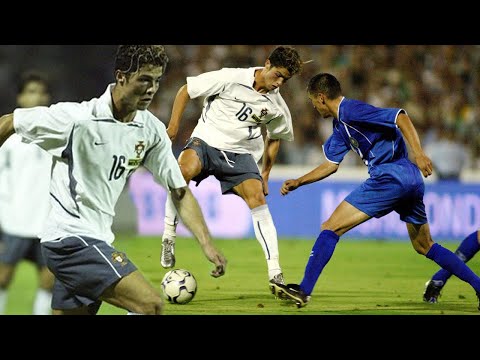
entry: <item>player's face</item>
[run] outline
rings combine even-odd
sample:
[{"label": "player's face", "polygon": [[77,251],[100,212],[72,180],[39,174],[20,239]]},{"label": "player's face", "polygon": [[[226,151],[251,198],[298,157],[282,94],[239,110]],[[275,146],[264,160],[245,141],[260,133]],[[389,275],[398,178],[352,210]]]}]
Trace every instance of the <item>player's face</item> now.
[{"label": "player's face", "polygon": [[32,81],[25,86],[22,92],[17,95],[17,106],[24,108],[28,108],[38,106],[48,106],[50,102],[50,95],[47,91],[45,86],[42,82]]},{"label": "player's face", "polygon": [[122,97],[122,103],[131,109],[140,110],[146,110],[149,106],[159,88],[159,81],[163,74],[163,68],[160,66],[146,65],[133,74],[123,82],[122,87],[123,96]]},{"label": "player's face", "polygon": [[264,77],[264,81],[267,92],[275,89],[280,87],[288,81],[291,77],[290,73],[286,68],[280,67],[272,67],[268,62],[267,64],[266,70]]},{"label": "player's face", "polygon": [[311,94],[308,95],[308,96],[313,106],[317,111],[323,118],[327,118],[332,116],[329,109],[328,108],[325,104],[324,97],[322,94],[315,96]]}]

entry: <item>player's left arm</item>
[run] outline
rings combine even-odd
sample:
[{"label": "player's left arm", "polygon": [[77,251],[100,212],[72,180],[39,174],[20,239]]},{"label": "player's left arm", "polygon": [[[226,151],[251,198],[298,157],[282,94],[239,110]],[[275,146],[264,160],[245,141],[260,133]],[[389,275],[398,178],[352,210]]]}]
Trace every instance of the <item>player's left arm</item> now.
[{"label": "player's left arm", "polygon": [[269,194],[268,182],[271,170],[275,162],[280,146],[280,139],[271,139],[266,135],[265,141],[265,145],[264,152],[262,160],[262,167],[263,189],[265,197]]},{"label": "player's left arm", "polygon": [[8,114],[1,117],[0,118],[0,147],[15,131],[13,123],[13,114]]},{"label": "player's left arm", "polygon": [[413,152],[413,155],[417,165],[425,178],[431,175],[433,171],[433,167],[431,159],[426,155],[421,145],[420,139],[416,130],[410,118],[406,113],[403,112],[398,115],[396,123]]}]

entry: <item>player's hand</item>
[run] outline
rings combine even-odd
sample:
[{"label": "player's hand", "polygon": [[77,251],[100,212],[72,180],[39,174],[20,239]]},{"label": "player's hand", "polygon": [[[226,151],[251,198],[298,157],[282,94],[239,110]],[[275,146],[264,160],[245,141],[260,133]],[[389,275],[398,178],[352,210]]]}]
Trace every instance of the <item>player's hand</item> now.
[{"label": "player's hand", "polygon": [[211,276],[215,277],[216,278],[223,276],[225,274],[227,261],[223,254],[215,248],[212,246],[208,246],[203,249],[205,254],[211,263],[215,264],[215,270],[211,271]]},{"label": "player's hand", "polygon": [[269,190],[268,181],[265,181],[264,179],[263,184],[263,190],[264,196],[268,196],[269,192]]},{"label": "player's hand", "polygon": [[169,126],[166,131],[167,131],[167,133],[170,139],[171,140],[173,141],[175,139],[178,132],[178,128],[176,129],[172,127]]},{"label": "player's hand", "polygon": [[226,262],[225,264],[219,265],[216,266],[215,270],[212,270],[211,272],[211,276],[215,278],[217,278],[223,276],[225,273]]},{"label": "player's hand", "polygon": [[415,157],[415,160],[417,164],[417,165],[420,170],[425,178],[433,174],[433,167],[431,159],[424,153],[423,153]]},{"label": "player's hand", "polygon": [[295,179],[289,179],[291,180],[286,180],[283,184],[280,190],[280,191],[282,195],[286,195],[291,191],[293,191],[299,187],[299,181]]}]

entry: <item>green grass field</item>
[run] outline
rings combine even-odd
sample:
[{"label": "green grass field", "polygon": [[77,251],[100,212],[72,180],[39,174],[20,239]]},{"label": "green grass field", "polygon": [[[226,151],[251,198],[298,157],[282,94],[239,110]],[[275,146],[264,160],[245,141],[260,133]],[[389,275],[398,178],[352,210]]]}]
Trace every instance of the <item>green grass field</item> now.
[{"label": "green grass field", "polygon": [[[213,266],[205,259],[195,239],[179,238],[176,245],[177,267],[190,270],[196,277],[198,284],[198,291],[193,301],[185,305],[166,304],[165,315],[306,315],[312,314],[371,315],[478,315],[476,293],[469,285],[452,276],[445,288],[438,304],[427,304],[422,301],[423,285],[438,268],[435,263],[416,253],[408,242],[357,241],[344,240],[339,243],[333,256],[319,280],[310,302],[305,308],[299,309],[289,302],[277,300],[269,293],[266,265],[260,245],[255,239],[235,240],[216,240],[217,244],[229,260],[225,277],[216,279],[208,275]],[[160,290],[160,282],[166,271],[159,264],[160,238],[150,237],[122,236],[114,244],[117,249],[124,251],[151,282]],[[6,313],[19,315],[30,314],[36,285],[36,274],[32,265],[24,261],[19,267],[10,289]],[[313,240],[290,240],[284,239],[279,242],[282,266],[287,282],[299,282],[302,278],[305,264],[313,244]],[[107,315],[123,315],[125,311],[104,303],[98,314]],[[471,260],[469,264],[476,273],[480,273],[480,257]],[[458,243],[441,243],[453,251]]]}]

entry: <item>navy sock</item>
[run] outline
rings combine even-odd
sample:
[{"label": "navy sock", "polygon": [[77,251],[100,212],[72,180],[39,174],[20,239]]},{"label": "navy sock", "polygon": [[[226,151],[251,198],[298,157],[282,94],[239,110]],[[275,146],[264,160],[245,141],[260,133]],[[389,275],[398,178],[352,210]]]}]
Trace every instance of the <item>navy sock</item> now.
[{"label": "navy sock", "polygon": [[332,231],[328,230],[324,230],[319,235],[313,247],[305,269],[304,277],[300,285],[301,290],[305,292],[308,296],[311,294],[316,283],[323,269],[332,256],[339,239],[339,236]]},{"label": "navy sock", "polygon": [[[462,242],[455,252],[456,255],[464,262],[468,262],[480,249],[480,245],[478,241],[477,235],[478,231],[475,231],[463,240]],[[438,281],[442,281],[442,287],[446,282],[451,277],[452,273],[444,269],[441,269],[433,275],[432,280]]]},{"label": "navy sock", "polygon": [[454,253],[438,244],[439,243],[434,243],[426,255],[426,257],[432,260],[445,269],[462,280],[470,284],[476,291],[476,292],[480,293],[480,278],[458,257]]}]

